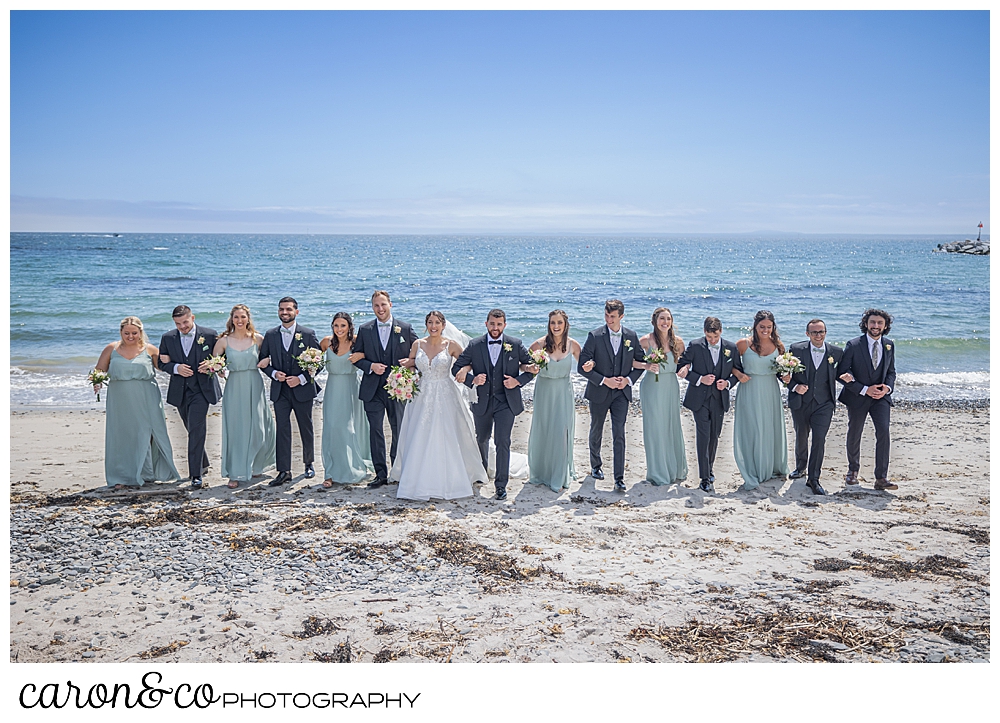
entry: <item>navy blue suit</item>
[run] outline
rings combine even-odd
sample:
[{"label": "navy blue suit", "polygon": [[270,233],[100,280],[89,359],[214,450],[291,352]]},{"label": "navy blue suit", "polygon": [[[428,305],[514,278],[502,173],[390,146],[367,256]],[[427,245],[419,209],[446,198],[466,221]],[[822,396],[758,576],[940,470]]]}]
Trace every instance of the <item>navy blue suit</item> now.
[{"label": "navy blue suit", "polygon": [[848,407],[847,451],[849,472],[857,473],[860,468],[860,442],[866,418],[871,417],[876,432],[875,463],[875,479],[887,479],[890,448],[890,411],[893,405],[891,392],[877,400],[860,393],[864,387],[884,384],[895,390],[896,374],[894,362],[894,344],[891,339],[881,338],[879,342],[881,350],[878,367],[873,366],[867,334],[848,341],[837,369],[838,378],[845,373],[849,373],[854,377],[854,381],[844,385],[838,399]]}]

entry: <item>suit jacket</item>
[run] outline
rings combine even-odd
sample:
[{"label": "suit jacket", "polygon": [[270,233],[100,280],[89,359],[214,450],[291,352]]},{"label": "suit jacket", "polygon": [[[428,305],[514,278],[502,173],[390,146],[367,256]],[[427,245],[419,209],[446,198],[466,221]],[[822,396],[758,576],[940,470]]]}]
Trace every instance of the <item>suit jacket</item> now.
[{"label": "suit jacket", "polygon": [[[844,385],[838,399],[850,408],[857,408],[873,401],[870,397],[860,395],[863,387],[881,384],[887,384],[894,392],[896,383],[896,375],[894,363],[894,344],[891,339],[880,338],[882,352],[878,368],[873,368],[866,334],[848,341],[837,369],[838,378],[847,371],[855,378],[853,382]],[[891,393],[883,397],[893,406]]]},{"label": "suit jacket", "polygon": [[[159,347],[158,368],[170,375],[166,402],[174,406],[181,406],[186,378],[173,373],[174,364],[188,364],[195,372],[194,376],[200,389],[210,404],[217,404],[221,398],[221,389],[218,378],[197,371],[198,364],[211,356],[217,339],[217,332],[205,326],[195,325],[195,339],[189,356],[184,355],[179,330],[175,328],[162,335]],[[170,362],[162,362],[164,354],[169,358]]]},{"label": "suit jacket", "polygon": [[312,329],[296,324],[295,334],[287,352],[281,338],[280,326],[272,328],[266,332],[259,352],[259,359],[271,358],[269,364],[263,370],[270,382],[270,398],[272,402],[278,399],[282,386],[288,386],[283,382],[277,382],[271,374],[275,371],[280,371],[291,376],[298,376],[304,374],[307,380],[306,384],[289,388],[295,399],[300,402],[311,400],[319,394],[321,387],[315,380],[310,379],[309,373],[302,369],[294,357],[298,356],[307,348],[321,348]]},{"label": "suit jacket", "polygon": [[[359,391],[359,398],[364,401],[371,401],[379,388],[385,385],[390,367],[399,365],[399,360],[409,357],[412,344],[418,339],[411,325],[393,318],[387,347],[383,350],[377,327],[377,320],[366,322],[360,326],[352,348],[352,352],[362,352],[365,356],[354,364],[364,372]],[[386,365],[386,372],[380,376],[370,372],[372,363],[381,363]]]},{"label": "suit jacket", "polygon": [[470,405],[474,414],[481,415],[488,413],[493,386],[493,374],[516,377],[521,385],[511,389],[504,388],[505,394],[509,408],[515,416],[521,413],[524,409],[521,391],[523,386],[534,378],[533,373],[520,371],[520,364],[531,364],[532,360],[519,338],[503,335],[501,353],[496,366],[491,363],[488,345],[489,336],[487,334],[470,341],[453,365],[452,374],[457,375],[460,369],[467,365],[472,365],[472,373],[466,376],[465,386],[473,388],[472,378],[480,374],[487,374],[487,383],[477,387],[477,399]]},{"label": "suit jacket", "polygon": [[[741,358],[735,343],[724,339],[720,340],[719,363],[713,364],[711,352],[706,337],[700,337],[689,342],[677,365],[677,370],[686,365],[692,365],[687,377],[688,385],[683,402],[683,406],[693,411],[701,408],[707,403],[711,395],[719,395],[724,411],[728,411],[730,403],[730,390],[738,381],[732,370],[743,371]],[[718,380],[723,379],[729,381],[729,388],[719,391],[715,385],[697,385],[698,377],[713,374]]]},{"label": "suit jacket", "polygon": [[[805,371],[793,373],[790,382],[786,385],[789,391],[788,398],[788,405],[790,410],[799,409],[813,401],[815,386],[822,384],[828,384],[830,395],[835,407],[837,392],[836,388],[837,376],[837,369],[844,353],[841,348],[835,345],[825,344],[823,361],[818,370],[813,366],[811,347],[809,340],[795,343],[789,347],[789,351],[796,356],[805,367]],[[802,396],[793,391],[796,386],[801,384],[808,386],[809,390]]]},{"label": "suit jacket", "polygon": [[[641,360],[644,354],[635,331],[621,326],[622,340],[618,354],[621,365],[619,374],[614,374],[615,355],[607,325],[603,325],[589,333],[580,355],[578,363],[578,372],[587,378],[588,382],[584,395],[587,400],[601,404],[609,404],[614,390],[602,384],[604,378],[618,376],[628,377],[633,384],[638,381],[644,370],[633,368],[632,364],[635,359]],[[632,400],[632,384],[626,386],[621,390],[628,400]],[[589,372],[584,371],[583,365],[592,358],[595,363],[594,368]]]}]

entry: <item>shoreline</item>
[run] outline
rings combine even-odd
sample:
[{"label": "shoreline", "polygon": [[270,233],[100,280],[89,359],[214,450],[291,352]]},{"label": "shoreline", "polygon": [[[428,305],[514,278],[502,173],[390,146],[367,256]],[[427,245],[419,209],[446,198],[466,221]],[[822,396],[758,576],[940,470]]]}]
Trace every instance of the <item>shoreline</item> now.
[{"label": "shoreline", "polygon": [[[218,475],[218,407],[209,416],[210,488],[191,493],[185,484],[161,483],[122,495],[103,491],[103,411],[11,411],[11,660],[21,662],[257,662],[361,661],[442,662],[785,660],[976,662],[989,660],[989,408],[909,409],[896,405],[890,475],[901,487],[893,493],[871,490],[872,431],[862,441],[862,489],[844,489],[846,413],[840,409],[830,430],[823,483],[831,495],[815,498],[800,480],[771,480],[752,492],[741,492],[732,454],[732,415],[727,415],[721,439],[715,495],[703,495],[690,475],[680,486],[654,487],[644,482],[641,417],[629,415],[625,495],[611,492],[611,483],[581,477],[560,494],[512,478],[507,503],[491,500],[492,485],[476,487],[473,498],[419,504],[395,499],[395,486],[370,491],[360,484],[323,491],[301,478],[300,446],[293,441],[293,484],[272,490],[263,481],[231,492]],[[586,471],[587,414],[577,414],[576,469]],[[522,414],[515,425],[513,449],[525,450],[530,414]],[[176,411],[168,408],[168,430],[176,451],[184,435]],[[695,462],[691,414],[681,414],[690,467]],[[693,646],[688,639],[693,620],[712,633]],[[610,460],[610,429],[602,453]]]}]

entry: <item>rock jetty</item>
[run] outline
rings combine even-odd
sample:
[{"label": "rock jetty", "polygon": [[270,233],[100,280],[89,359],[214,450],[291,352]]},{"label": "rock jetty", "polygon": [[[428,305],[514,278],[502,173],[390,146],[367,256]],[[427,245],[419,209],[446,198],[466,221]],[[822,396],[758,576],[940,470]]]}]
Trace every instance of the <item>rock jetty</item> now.
[{"label": "rock jetty", "polygon": [[975,255],[990,255],[990,241],[974,240],[966,239],[966,240],[937,245],[936,252],[960,253]]}]

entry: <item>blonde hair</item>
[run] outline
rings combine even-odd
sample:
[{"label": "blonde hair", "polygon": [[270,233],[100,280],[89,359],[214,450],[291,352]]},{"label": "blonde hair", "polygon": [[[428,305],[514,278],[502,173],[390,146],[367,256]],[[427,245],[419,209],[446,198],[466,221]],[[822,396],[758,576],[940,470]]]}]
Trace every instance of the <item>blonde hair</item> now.
[{"label": "blonde hair", "polygon": [[248,319],[246,327],[252,340],[254,339],[257,333],[252,321],[252,316],[249,307],[244,304],[236,304],[231,310],[223,336],[228,336],[235,332],[235,326],[233,322],[233,316],[236,310],[243,310],[247,315]]},{"label": "blonde hair", "polygon": [[135,316],[126,316],[120,323],[120,334],[125,325],[131,325],[135,326],[139,329],[141,341],[141,345],[144,349],[148,342],[148,338],[144,330],[143,324],[139,318]]}]

